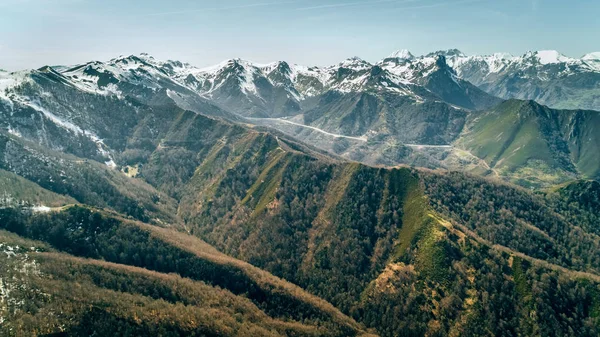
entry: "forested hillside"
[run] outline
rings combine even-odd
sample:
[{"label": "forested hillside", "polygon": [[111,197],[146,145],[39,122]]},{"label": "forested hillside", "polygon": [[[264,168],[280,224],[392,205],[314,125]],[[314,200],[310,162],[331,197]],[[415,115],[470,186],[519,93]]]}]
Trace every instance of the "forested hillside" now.
[{"label": "forested hillside", "polygon": [[[458,173],[444,174],[405,168],[395,169],[373,168],[354,163],[319,159],[293,149],[282,139],[258,133],[250,141],[216,146],[198,167],[189,182],[185,184],[179,214],[192,234],[202,237],[221,250],[296,283],[385,335],[447,335],[514,334],[569,335],[571,330],[583,335],[596,333],[597,316],[591,314],[597,304],[598,254],[600,241],[595,232],[582,229],[577,221],[569,222],[554,212],[551,199],[521,189]],[[586,299],[582,312],[572,307],[581,293]],[[547,298],[535,306],[544,315],[532,314],[533,298]],[[169,148],[160,149],[160,156],[169,166]],[[565,312],[553,306],[571,301]],[[159,162],[146,165],[149,170]],[[559,289],[572,289],[561,293]]]},{"label": "forested hillside", "polygon": [[109,213],[74,205],[55,213],[31,214],[19,209],[0,209],[1,227],[20,236],[1,231],[4,268],[0,275],[2,290],[2,335],[48,334],[61,331],[63,335],[108,335],[112,332],[133,337],[142,334],[216,336],[336,335],[343,336],[362,334],[360,326],[327,303],[282,280],[247,264],[224,255],[200,240],[183,234],[132,221],[127,221]]}]

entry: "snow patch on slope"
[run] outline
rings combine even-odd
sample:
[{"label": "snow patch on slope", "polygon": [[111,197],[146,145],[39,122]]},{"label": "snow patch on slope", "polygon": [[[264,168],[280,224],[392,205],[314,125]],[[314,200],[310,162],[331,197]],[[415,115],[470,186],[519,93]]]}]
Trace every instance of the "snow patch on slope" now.
[{"label": "snow patch on slope", "polygon": [[22,137],[21,133],[17,130],[10,127],[8,127],[8,133],[13,135],[14,136],[21,138]]},{"label": "snow patch on slope", "polygon": [[10,99],[11,90],[31,80],[29,78],[30,73],[29,71],[25,71],[9,73],[8,72],[0,71],[0,101],[6,101],[12,108],[12,103]]},{"label": "snow patch on slope", "polygon": [[27,106],[41,113],[55,124],[74,133],[83,135],[87,137],[93,141],[96,145],[99,153],[104,157],[110,159],[106,163],[107,166],[114,168],[116,165],[113,160],[112,156],[108,150],[106,150],[107,147],[101,139],[91,131],[81,129],[80,127],[72,123],[61,118],[44,108],[36,102],[29,101],[29,100],[22,97],[18,97],[18,102],[23,105]]},{"label": "snow patch on slope", "polygon": [[38,205],[40,206],[35,206],[31,208],[32,211],[36,213],[49,213],[51,210],[51,208],[43,205]]}]

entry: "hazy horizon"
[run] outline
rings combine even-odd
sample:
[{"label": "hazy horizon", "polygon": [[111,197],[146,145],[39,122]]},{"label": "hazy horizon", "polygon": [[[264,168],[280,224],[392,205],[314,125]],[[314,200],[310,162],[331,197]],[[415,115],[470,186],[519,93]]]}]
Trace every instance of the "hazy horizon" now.
[{"label": "hazy horizon", "polygon": [[267,0],[195,1],[178,0],[165,4],[158,0],[122,3],[115,0],[102,1],[76,0],[5,0],[0,3],[0,27],[5,33],[0,36],[0,69],[11,71],[40,67],[44,65],[69,65],[95,60],[105,61],[115,57],[146,52],[157,58],[184,61],[200,67],[209,66],[231,58],[241,58],[260,63],[282,60],[303,65],[329,65],[355,55],[373,63],[399,49],[407,49],[417,55],[439,50],[456,48],[469,55],[502,52],[521,55],[530,50],[556,50],[568,56],[577,58],[587,53],[600,50],[600,46],[592,42],[600,32],[600,22],[594,18],[600,10],[600,3],[586,0],[573,1],[568,4],[558,0],[499,1],[483,0],[305,0],[271,1]]}]

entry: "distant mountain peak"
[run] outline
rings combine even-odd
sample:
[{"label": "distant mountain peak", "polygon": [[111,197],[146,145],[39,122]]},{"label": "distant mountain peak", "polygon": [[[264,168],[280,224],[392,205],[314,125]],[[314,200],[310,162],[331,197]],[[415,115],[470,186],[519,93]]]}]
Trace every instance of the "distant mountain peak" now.
[{"label": "distant mountain peak", "polygon": [[400,49],[402,50],[398,50],[389,55],[388,58],[396,58],[406,60],[410,60],[414,59],[414,56],[409,50],[405,49]]},{"label": "distant mountain peak", "polygon": [[286,75],[290,76],[292,73],[292,69],[288,63],[284,61],[281,61],[277,63],[277,70]]},{"label": "distant mountain peak", "polygon": [[348,58],[345,60],[354,61],[363,61],[363,59],[358,56],[353,56]]},{"label": "distant mountain peak", "polygon": [[433,71],[438,70],[446,71],[448,73],[453,76],[457,75],[456,74],[455,70],[448,64],[446,55],[439,55],[434,56],[435,60],[433,64],[435,66],[428,71],[425,72],[429,75],[424,75],[426,76],[430,75]]},{"label": "distant mountain peak", "polygon": [[357,56],[353,56],[348,58],[343,61],[342,60],[342,64],[357,64],[368,63],[368,62]]},{"label": "distant mountain peak", "polygon": [[119,57],[115,58],[115,60],[124,59],[154,59],[154,57],[147,53],[141,53],[137,54],[132,54],[125,56],[127,55],[120,55]]},{"label": "distant mountain peak", "polygon": [[436,66],[441,67],[439,68],[444,68],[448,67],[447,61],[446,60],[446,56],[440,54],[435,57],[436,61]]},{"label": "distant mountain peak", "polygon": [[466,56],[463,52],[457,49],[450,49],[445,52],[445,56]]},{"label": "distant mountain peak", "polygon": [[357,68],[364,68],[369,67],[372,65],[370,63],[357,56],[355,56],[347,59],[343,61],[339,64],[339,67],[350,68],[356,69]]},{"label": "distant mountain peak", "polygon": [[534,59],[538,61],[541,65],[560,63],[567,62],[572,59],[568,57],[555,50],[541,50],[539,51],[530,51],[526,53],[523,57],[525,59]]},{"label": "distant mountain peak", "polygon": [[582,60],[595,61],[600,61],[600,52],[594,52],[586,54],[582,58]]},{"label": "distant mountain peak", "polygon": [[279,61],[275,62],[276,66],[278,69],[282,69],[289,70],[290,68],[290,66],[288,62],[284,61]]},{"label": "distant mountain peak", "polygon": [[511,54],[506,52],[497,52],[490,55],[490,56],[497,59],[510,59],[515,57]]},{"label": "distant mountain peak", "polygon": [[465,54],[461,51],[457,49],[450,49],[446,50],[441,50],[430,53],[424,56],[427,57],[432,57],[438,55],[442,55],[446,57],[466,57],[466,54]]}]

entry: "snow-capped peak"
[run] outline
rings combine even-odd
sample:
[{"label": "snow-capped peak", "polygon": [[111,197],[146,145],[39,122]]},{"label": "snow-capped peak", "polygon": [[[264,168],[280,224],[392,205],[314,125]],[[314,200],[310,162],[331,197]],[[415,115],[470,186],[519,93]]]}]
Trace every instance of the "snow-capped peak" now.
[{"label": "snow-capped peak", "polygon": [[410,60],[414,59],[414,55],[408,50],[406,49],[402,49],[397,51],[396,51],[389,55],[388,58],[397,58],[405,60]]},{"label": "snow-capped peak", "polygon": [[150,55],[146,53],[140,53],[142,54],[125,56],[122,55],[109,61],[110,64],[127,64],[132,63],[130,64],[136,65],[139,63],[143,62],[152,64],[157,62],[156,61],[151,55]]},{"label": "snow-capped peak", "polygon": [[457,57],[462,58],[467,56],[464,53],[457,49],[451,49],[447,50],[442,50],[433,52],[423,56],[424,57],[434,57],[438,55],[442,55],[446,57]]},{"label": "snow-capped peak", "polygon": [[542,51],[527,52],[524,56],[525,59],[530,59],[532,58],[537,59],[538,62],[543,65],[561,63],[570,61],[572,59],[562,54],[555,50],[540,50]]},{"label": "snow-capped peak", "polygon": [[364,63],[368,63],[361,58],[357,56],[352,56],[354,57],[350,57],[343,61],[342,60],[342,64],[349,64]]},{"label": "snow-capped peak", "polygon": [[585,55],[581,58],[582,60],[591,61],[600,61],[600,52],[593,52]]},{"label": "snow-capped peak", "polygon": [[370,68],[372,65],[368,62],[360,58],[360,57],[355,56],[347,59],[341,62],[338,66],[340,67],[356,69],[356,70]]},{"label": "snow-capped peak", "polygon": [[260,69],[266,73],[270,73],[277,70],[283,73],[289,74],[292,70],[292,68],[287,62],[283,61],[278,61],[267,64],[261,65],[257,65],[259,69]]},{"label": "snow-capped peak", "polygon": [[490,58],[495,59],[505,59],[503,60],[513,59],[514,57],[512,54],[504,52],[498,52],[491,55],[490,54]]}]

